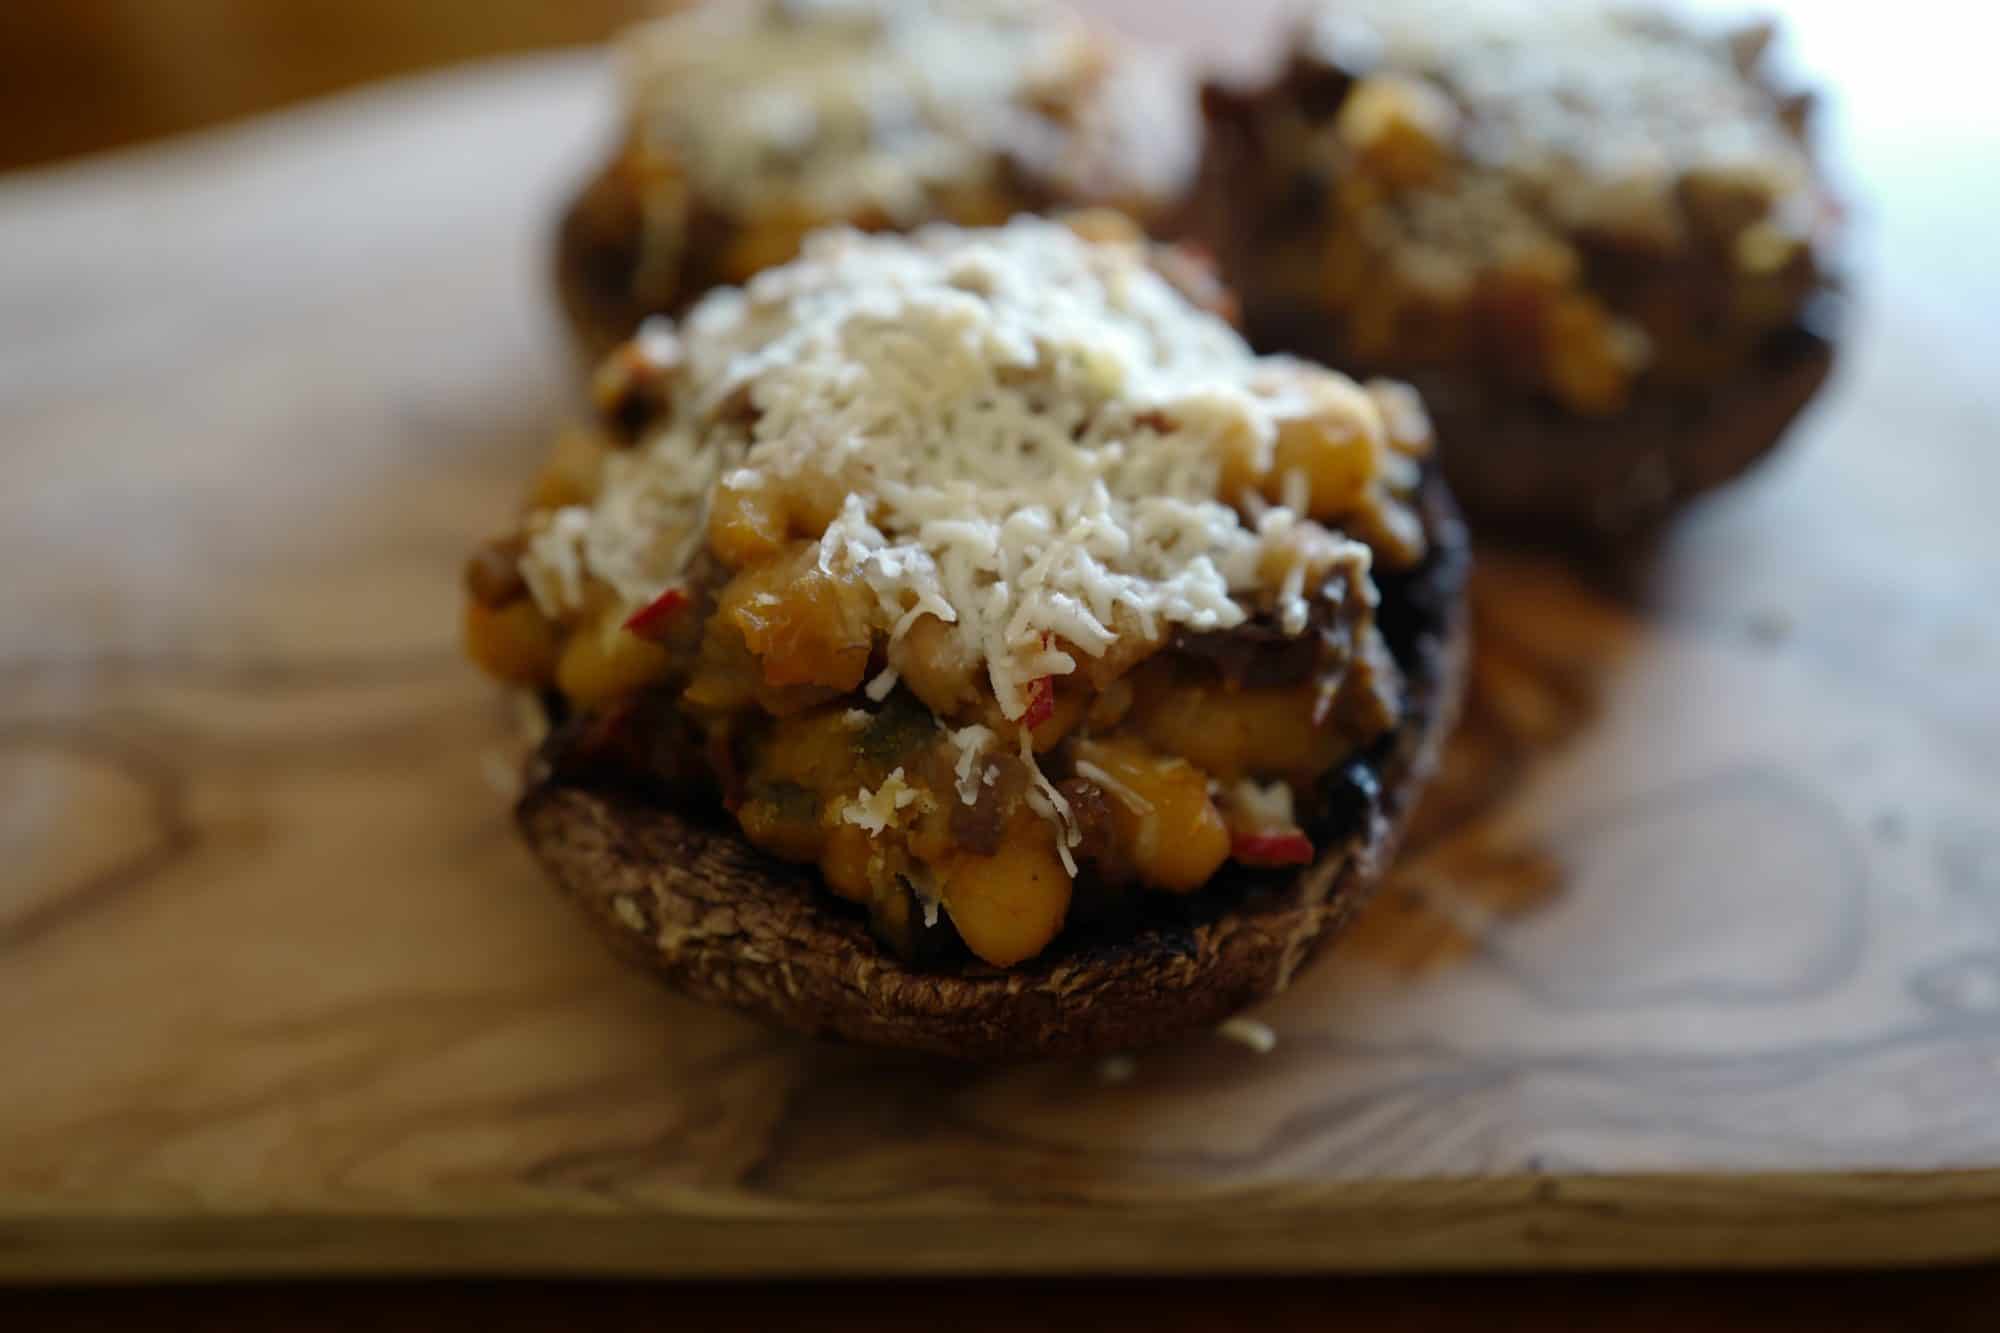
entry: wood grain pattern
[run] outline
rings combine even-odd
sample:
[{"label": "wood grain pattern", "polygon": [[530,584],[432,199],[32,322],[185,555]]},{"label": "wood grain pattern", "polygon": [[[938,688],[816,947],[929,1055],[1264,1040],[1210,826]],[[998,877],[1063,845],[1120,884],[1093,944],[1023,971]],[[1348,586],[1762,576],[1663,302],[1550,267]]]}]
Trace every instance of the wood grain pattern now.
[{"label": "wood grain pattern", "polygon": [[1061,1064],[992,1073],[795,1042],[675,1000],[611,966],[584,925],[536,881],[484,771],[505,719],[452,645],[458,558],[506,515],[517,482],[566,408],[566,365],[542,291],[546,220],[608,114],[595,66],[561,59],[412,84],[147,155],[0,183],[0,421],[16,477],[0,504],[0,1024],[0,1275],[334,1271],[910,1272],[1814,1263],[2000,1256],[2000,544],[1989,357],[1995,274],[1977,251],[2000,184],[1970,171],[1993,126],[1901,105],[1849,129],[1874,199],[1860,259],[1862,316],[1843,378],[1791,451],[1629,567],[1576,574],[1534,555],[1490,553],[1477,592],[1482,649],[1473,714],[1393,886],[1350,944],[1260,1014],[1281,1036],[1269,1057],[1211,1038],[1143,1056],[1128,1081]]}]

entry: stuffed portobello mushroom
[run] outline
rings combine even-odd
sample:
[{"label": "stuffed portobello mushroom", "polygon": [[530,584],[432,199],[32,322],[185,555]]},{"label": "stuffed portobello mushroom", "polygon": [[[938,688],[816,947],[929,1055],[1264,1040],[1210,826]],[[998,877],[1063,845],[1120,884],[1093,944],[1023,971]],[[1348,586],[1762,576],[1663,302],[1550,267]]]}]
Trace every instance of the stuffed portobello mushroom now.
[{"label": "stuffed portobello mushroom", "polygon": [[714,286],[736,283],[794,256],[805,233],[836,222],[870,230],[902,230],[933,221],[990,226],[1019,213],[1089,205],[1115,206],[1149,223],[1162,219],[1186,195],[1198,160],[1200,132],[1197,90],[1177,63],[1112,41],[1056,0],[720,0],[634,28],[619,43],[624,119],[618,147],[564,213],[558,245],[558,287],[573,328],[593,355],[621,342],[648,314],[680,312]]},{"label": "stuffed portobello mushroom", "polygon": [[517,531],[477,553],[468,570],[467,646],[487,673],[531,692],[547,730],[531,757],[517,818],[537,858],[629,954],[686,991],[803,1031],[984,1059],[1128,1049],[1215,1020],[1282,986],[1375,882],[1454,713],[1464,657],[1465,534],[1431,465],[1427,419],[1409,388],[1252,352],[1222,316],[1223,293],[1188,255],[1150,245],[1121,217],[1099,214],[973,231],[938,225],[904,237],[821,231],[795,261],[703,299],[678,324],[651,320],[597,374],[600,423],[559,443]]},{"label": "stuffed portobello mushroom", "polygon": [[1691,496],[1733,477],[1775,445],[1830,371],[1839,303],[1830,269],[1837,214],[1806,143],[1810,97],[1788,91],[1770,69],[1768,25],[1721,31],[1604,0],[1321,0],[1298,30],[1283,70],[1261,87],[1205,89],[1209,134],[1193,232],[1214,248],[1242,299],[1252,342],[1416,383],[1436,421],[1443,467],[1474,520],[1557,536],[1619,536],[1651,527]]}]

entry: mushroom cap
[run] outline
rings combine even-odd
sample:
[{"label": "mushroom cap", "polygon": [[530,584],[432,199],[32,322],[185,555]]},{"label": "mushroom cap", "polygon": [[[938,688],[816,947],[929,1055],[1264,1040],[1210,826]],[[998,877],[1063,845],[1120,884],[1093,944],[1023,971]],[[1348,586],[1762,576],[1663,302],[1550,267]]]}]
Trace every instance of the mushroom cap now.
[{"label": "mushroom cap", "polygon": [[1004,970],[973,962],[952,971],[919,970],[884,952],[858,915],[819,886],[815,872],[761,854],[720,811],[671,809],[629,792],[545,779],[524,793],[516,818],[533,853],[562,890],[584,908],[622,954],[682,992],[799,1032],[990,1062],[1132,1050],[1208,1025],[1279,990],[1350,919],[1382,876],[1456,716],[1467,672],[1469,639],[1464,593],[1471,560],[1466,532],[1442,483],[1430,478],[1422,500],[1431,553],[1417,571],[1385,580],[1380,622],[1407,680],[1401,725],[1360,760],[1372,780],[1353,785],[1364,794],[1329,827],[1310,830],[1320,851],[1315,863],[1291,876],[1229,867],[1190,899],[1166,898],[1129,933],[1109,938],[1064,936],[1038,957]]}]

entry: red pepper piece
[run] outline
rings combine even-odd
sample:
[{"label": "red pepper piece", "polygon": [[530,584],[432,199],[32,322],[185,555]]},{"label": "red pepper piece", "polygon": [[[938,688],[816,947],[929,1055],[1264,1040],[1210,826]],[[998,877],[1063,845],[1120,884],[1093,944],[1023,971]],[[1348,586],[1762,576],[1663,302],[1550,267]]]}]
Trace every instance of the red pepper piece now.
[{"label": "red pepper piece", "polygon": [[630,616],[622,628],[647,639],[658,639],[678,614],[690,604],[691,600],[686,590],[678,585],[669,588],[653,601]]},{"label": "red pepper piece", "polygon": [[[1029,683],[1027,703],[1021,719],[1022,726],[1030,732],[1052,716],[1054,705],[1054,685],[1052,676],[1044,676]],[[1044,652],[1051,646],[1052,633],[1045,631],[1041,635],[1041,642]]]},{"label": "red pepper piece", "polygon": [[1022,726],[1031,731],[1052,717],[1054,708],[1054,689],[1052,676],[1044,676],[1030,683],[1028,691],[1028,702],[1021,719]]},{"label": "red pepper piece", "polygon": [[1293,830],[1281,833],[1239,833],[1232,838],[1231,853],[1234,859],[1248,866],[1269,868],[1311,864],[1316,849],[1302,831]]}]

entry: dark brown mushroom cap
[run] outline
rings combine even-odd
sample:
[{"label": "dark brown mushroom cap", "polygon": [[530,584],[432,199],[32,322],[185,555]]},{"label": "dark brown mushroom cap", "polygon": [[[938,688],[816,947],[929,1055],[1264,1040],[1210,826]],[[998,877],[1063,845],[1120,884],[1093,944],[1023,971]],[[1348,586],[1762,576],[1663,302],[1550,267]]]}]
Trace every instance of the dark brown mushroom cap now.
[{"label": "dark brown mushroom cap", "polygon": [[529,846],[554,879],[605,930],[621,953],[693,997],[726,1005],[796,1031],[985,1061],[1093,1054],[1137,1048],[1210,1024],[1278,990],[1353,914],[1383,873],[1456,715],[1465,675],[1469,639],[1464,597],[1470,558],[1465,531],[1442,484],[1432,479],[1423,498],[1432,551],[1419,570],[1384,581],[1381,624],[1407,679],[1405,721],[1370,754],[1341,827],[1312,831],[1323,852],[1309,869],[1289,878],[1231,868],[1196,896],[1171,900],[1179,919],[1142,921],[1133,934],[1107,941],[1060,939],[1043,955],[1005,971],[975,964],[950,972],[916,971],[881,950],[860,919],[819,886],[812,871],[776,861],[753,849],[719,812],[679,812],[629,794],[543,781],[526,792],[516,814]]}]

